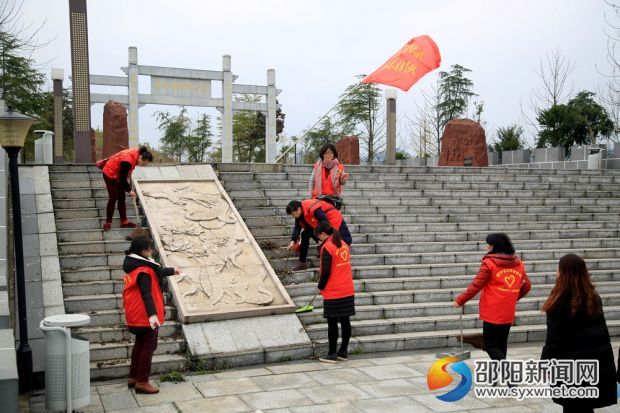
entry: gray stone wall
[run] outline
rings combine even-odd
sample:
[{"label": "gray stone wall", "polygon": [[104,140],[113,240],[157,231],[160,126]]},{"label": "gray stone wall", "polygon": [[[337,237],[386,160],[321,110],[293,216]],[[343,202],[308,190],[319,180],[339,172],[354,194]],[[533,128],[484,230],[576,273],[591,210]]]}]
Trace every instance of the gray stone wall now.
[{"label": "gray stone wall", "polygon": [[[64,314],[64,305],[55,225],[48,170],[48,166],[20,166],[19,170],[25,271],[29,342],[33,350],[33,360],[34,372],[45,370],[44,334],[39,330],[40,321],[47,316],[59,314]],[[16,340],[20,336],[16,330]]]}]

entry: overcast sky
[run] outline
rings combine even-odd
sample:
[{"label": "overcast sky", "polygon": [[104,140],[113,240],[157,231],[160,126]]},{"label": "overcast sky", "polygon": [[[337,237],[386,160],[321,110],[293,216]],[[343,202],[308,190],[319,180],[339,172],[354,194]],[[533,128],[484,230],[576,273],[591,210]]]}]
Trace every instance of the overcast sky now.
[{"label": "overcast sky", "polygon": [[[222,54],[231,54],[233,73],[239,76],[238,83],[266,84],[266,69],[276,69],[276,85],[283,91],[279,98],[286,116],[285,133],[291,136],[310,126],[335,103],[346,86],[354,82],[354,75],[372,72],[412,37],[428,33],[436,42],[442,54],[442,70],[448,70],[450,65],[458,63],[470,69],[475,91],[485,103],[483,118],[488,122],[488,131],[515,122],[521,122],[520,100],[525,99],[540,82],[534,70],[540,59],[557,47],[576,64],[571,78],[576,90],[594,90],[605,81],[595,68],[607,69],[604,15],[612,12],[603,0],[521,0],[517,1],[479,0],[404,0],[400,1],[332,0],[191,1],[187,0],[88,0],[88,19],[91,74],[123,75],[119,67],[127,65],[127,47],[137,46],[139,64],[201,69],[221,70]],[[48,74],[51,67],[64,68],[67,85],[70,66],[68,0],[25,0],[23,18],[26,23],[37,24],[46,19],[40,40],[53,39],[50,44],[37,51],[34,57]],[[403,114],[411,114],[415,107],[413,101],[436,80],[436,71],[429,74],[405,93],[399,91],[399,136],[405,136]],[[153,115],[158,110],[179,111],[174,107],[143,106],[140,110],[140,141],[157,144],[159,134]],[[95,105],[92,115],[93,127],[102,125],[102,105]],[[148,78],[141,78],[141,93],[149,92]],[[215,115],[215,109],[191,109],[193,116],[203,111]]]}]

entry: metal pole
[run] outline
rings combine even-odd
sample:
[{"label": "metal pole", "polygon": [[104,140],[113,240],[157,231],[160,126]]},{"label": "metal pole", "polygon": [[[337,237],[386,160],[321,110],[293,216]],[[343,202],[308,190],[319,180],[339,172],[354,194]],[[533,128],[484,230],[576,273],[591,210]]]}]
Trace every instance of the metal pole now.
[{"label": "metal pole", "polygon": [[32,387],[33,370],[32,359],[32,352],[28,340],[26,298],[23,249],[20,196],[17,158],[21,148],[17,147],[4,147],[9,157],[9,168],[12,196],[15,260],[19,325],[19,332],[20,342],[17,351],[17,360],[19,379],[20,391],[24,392],[29,391]]}]

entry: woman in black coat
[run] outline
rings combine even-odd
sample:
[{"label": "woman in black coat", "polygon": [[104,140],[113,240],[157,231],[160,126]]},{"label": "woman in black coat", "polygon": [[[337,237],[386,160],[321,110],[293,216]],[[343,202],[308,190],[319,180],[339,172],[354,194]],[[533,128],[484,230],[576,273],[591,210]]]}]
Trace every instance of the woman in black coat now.
[{"label": "woman in black coat", "polygon": [[[603,310],[601,299],[592,283],[584,260],[576,255],[570,254],[560,259],[555,285],[543,307],[543,311],[547,313],[547,333],[545,345],[540,359],[575,360],[599,360],[599,381],[596,386],[599,390],[599,397],[595,399],[553,398],[554,402],[563,406],[563,412],[593,413],[593,409],[617,404],[616,387],[616,373],[613,352]],[[581,387],[591,385],[588,383],[581,383]]]}]

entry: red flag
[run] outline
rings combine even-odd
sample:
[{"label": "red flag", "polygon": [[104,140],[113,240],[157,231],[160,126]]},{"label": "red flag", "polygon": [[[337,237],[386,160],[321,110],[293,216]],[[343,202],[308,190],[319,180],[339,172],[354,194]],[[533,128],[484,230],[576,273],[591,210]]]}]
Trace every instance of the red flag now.
[{"label": "red flag", "polygon": [[360,83],[379,83],[396,87],[404,91],[408,91],[414,83],[415,83],[427,73],[440,66],[441,58],[437,45],[427,34],[423,36],[412,38],[407,44],[388,60],[376,71],[362,79]]}]

